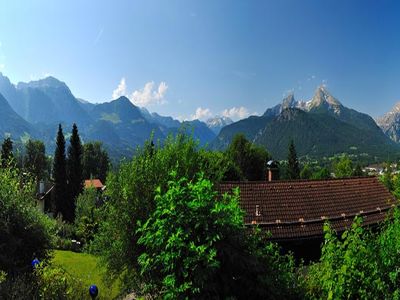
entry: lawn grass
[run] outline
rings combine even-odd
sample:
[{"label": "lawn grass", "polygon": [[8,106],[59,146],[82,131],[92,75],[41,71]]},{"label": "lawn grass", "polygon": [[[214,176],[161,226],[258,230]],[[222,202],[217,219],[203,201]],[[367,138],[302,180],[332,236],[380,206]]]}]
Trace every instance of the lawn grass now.
[{"label": "lawn grass", "polygon": [[70,274],[75,277],[80,279],[83,283],[87,285],[88,289],[91,284],[96,284],[99,289],[99,299],[113,299],[118,295],[119,291],[119,286],[118,282],[114,283],[110,288],[104,280],[103,276],[105,269],[98,266],[99,259],[95,256],[89,254],[83,253],[79,253],[68,251],[55,250],[54,253],[53,263],[58,266],[62,267],[64,269]]}]

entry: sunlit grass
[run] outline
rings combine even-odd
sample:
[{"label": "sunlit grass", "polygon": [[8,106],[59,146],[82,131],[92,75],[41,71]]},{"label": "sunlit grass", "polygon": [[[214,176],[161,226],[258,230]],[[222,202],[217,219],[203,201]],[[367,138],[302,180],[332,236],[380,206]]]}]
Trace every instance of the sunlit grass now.
[{"label": "sunlit grass", "polygon": [[99,289],[99,299],[113,299],[118,295],[119,291],[118,281],[109,287],[110,283],[104,281],[104,277],[105,269],[97,264],[99,260],[96,256],[84,253],[76,253],[71,251],[67,251],[55,250],[54,253],[53,263],[61,267],[73,276],[75,276],[81,280],[86,284],[88,289],[91,284],[96,284]]}]

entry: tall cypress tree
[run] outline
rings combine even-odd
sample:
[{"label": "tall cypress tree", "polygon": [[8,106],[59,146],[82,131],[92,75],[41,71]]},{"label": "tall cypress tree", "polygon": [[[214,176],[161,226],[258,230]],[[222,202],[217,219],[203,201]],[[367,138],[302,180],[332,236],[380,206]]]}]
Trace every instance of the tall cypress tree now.
[{"label": "tall cypress tree", "polygon": [[288,170],[287,175],[288,179],[299,179],[300,177],[300,171],[299,164],[296,151],[293,140],[291,140],[289,145],[288,158]]},{"label": "tall cypress tree", "polygon": [[5,138],[1,147],[1,164],[3,168],[5,168],[9,165],[13,158],[13,143],[10,137],[6,137],[8,138]]},{"label": "tall cypress tree", "polygon": [[54,156],[53,173],[54,180],[55,186],[55,214],[61,213],[64,219],[69,220],[68,209],[68,202],[69,198],[67,192],[67,178],[66,167],[65,144],[65,139],[63,133],[61,124],[59,124],[56,143],[56,147]]},{"label": "tall cypress tree", "polygon": [[78,133],[78,129],[75,123],[73,125],[71,138],[70,139],[70,144],[68,148],[67,173],[69,194],[70,198],[69,206],[71,221],[75,220],[74,219],[75,213],[75,203],[76,199],[83,189],[83,179],[82,156],[83,152],[80,138]]}]

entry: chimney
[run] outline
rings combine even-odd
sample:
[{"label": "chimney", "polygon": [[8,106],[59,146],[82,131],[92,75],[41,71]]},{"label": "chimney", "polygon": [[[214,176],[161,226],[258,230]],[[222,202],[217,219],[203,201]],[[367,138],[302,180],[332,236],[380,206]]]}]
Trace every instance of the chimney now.
[{"label": "chimney", "polygon": [[267,174],[266,178],[268,182],[279,180],[279,165],[277,161],[271,160],[267,162]]},{"label": "chimney", "polygon": [[39,194],[44,194],[44,189],[45,189],[44,185],[44,181],[42,179],[39,184]]}]

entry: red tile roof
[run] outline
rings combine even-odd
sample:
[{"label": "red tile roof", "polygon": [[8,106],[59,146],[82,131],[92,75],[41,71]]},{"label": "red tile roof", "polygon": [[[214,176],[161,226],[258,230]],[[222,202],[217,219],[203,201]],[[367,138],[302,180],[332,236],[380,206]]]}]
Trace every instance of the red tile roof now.
[{"label": "red tile roof", "polygon": [[85,188],[86,188],[95,187],[93,188],[99,189],[103,188],[104,185],[102,183],[99,179],[88,179],[90,180],[85,180]]},{"label": "red tile roof", "polygon": [[278,240],[299,239],[319,237],[323,236],[323,224],[328,218],[333,228],[338,231],[344,231],[352,222],[356,215],[362,215],[365,225],[372,225],[384,220],[387,212],[398,203],[393,196],[376,177],[337,179],[310,181],[285,181],[263,182],[227,182],[219,184],[218,189],[220,193],[231,192],[233,188],[240,187],[240,204],[245,213],[245,225],[258,224],[272,233],[272,239]]}]

